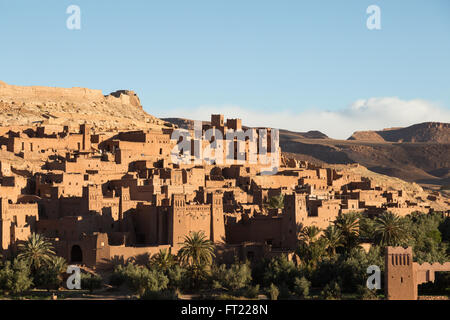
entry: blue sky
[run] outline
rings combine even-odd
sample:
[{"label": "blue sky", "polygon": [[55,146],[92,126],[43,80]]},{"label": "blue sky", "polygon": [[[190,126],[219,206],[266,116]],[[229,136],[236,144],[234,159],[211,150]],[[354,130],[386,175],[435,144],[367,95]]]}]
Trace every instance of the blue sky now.
[{"label": "blue sky", "polygon": [[[250,125],[271,125],[300,131],[318,129],[337,137],[344,137],[353,130],[370,129],[412,124],[421,120],[450,122],[450,1],[446,0],[369,0],[319,0],[315,1],[287,0],[194,0],[126,1],[86,0],[8,1],[0,0],[0,79],[10,84],[72,87],[77,86],[103,90],[104,94],[120,89],[132,89],[138,93],[147,112],[157,116],[177,116],[205,118],[209,112],[224,112],[228,117],[240,116]],[[66,9],[71,3],[81,7],[81,30],[68,30]],[[381,30],[368,30],[366,8],[373,3],[381,8]]]}]

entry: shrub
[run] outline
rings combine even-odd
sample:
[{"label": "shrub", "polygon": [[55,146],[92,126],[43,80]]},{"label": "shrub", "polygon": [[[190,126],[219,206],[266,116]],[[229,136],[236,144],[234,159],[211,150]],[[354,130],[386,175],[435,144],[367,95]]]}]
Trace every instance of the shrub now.
[{"label": "shrub", "polygon": [[162,271],[154,269],[150,269],[130,263],[124,267],[120,266],[116,268],[110,281],[116,285],[126,284],[132,291],[142,297],[146,294],[150,296],[150,292],[158,292],[168,288],[169,279]]},{"label": "shrub", "polygon": [[358,286],[357,293],[358,298],[364,300],[376,300],[378,299],[377,295],[376,290],[372,290],[363,285],[359,285],[361,286]]},{"label": "shrub", "polygon": [[444,241],[450,242],[450,217],[446,217],[445,220],[444,220],[440,223],[438,228],[441,234],[443,242]]},{"label": "shrub", "polygon": [[431,263],[438,262],[442,263],[448,260],[446,251],[448,250],[448,243],[445,241],[447,237],[444,226],[446,219],[442,213],[437,213],[425,214],[416,212],[404,218],[408,224],[408,230],[411,235],[409,245],[413,247],[414,258],[420,263],[427,262]]},{"label": "shrub", "polygon": [[384,260],[379,246],[374,246],[367,254],[362,248],[354,248],[346,255],[340,255],[338,259],[324,259],[311,274],[308,278],[310,279],[313,287],[323,287],[339,277],[342,292],[355,293],[357,289],[358,285],[365,283],[367,279],[367,267],[371,265],[378,265],[383,273],[384,265]]},{"label": "shrub", "polygon": [[126,282],[127,278],[123,270],[124,267],[120,266],[117,266],[114,271],[111,275],[109,279],[109,284],[113,286],[118,287],[122,286]]},{"label": "shrub", "polygon": [[186,270],[180,266],[178,265],[174,265],[166,270],[165,273],[169,281],[168,286],[171,289],[182,289],[186,287],[187,287],[186,282]]},{"label": "shrub", "polygon": [[256,299],[258,297],[260,289],[260,287],[258,284],[254,286],[250,286],[245,290],[244,295],[247,298],[252,299]]},{"label": "shrub", "polygon": [[341,290],[340,285],[335,281],[330,282],[332,283],[327,284],[321,293],[322,298],[329,300],[340,299],[341,297]]},{"label": "shrub", "polygon": [[17,295],[26,291],[31,287],[33,283],[30,274],[30,267],[25,261],[16,259],[13,262],[7,261],[4,266],[0,271],[0,289],[6,294],[10,294]]},{"label": "shrub", "polygon": [[224,293],[222,294],[213,298],[216,300],[242,300],[242,298],[240,297],[236,297],[236,296]]},{"label": "shrub", "polygon": [[443,295],[450,296],[450,273],[446,272],[436,272],[435,277],[435,281],[433,282],[429,282],[421,284],[418,286],[419,294],[434,295]]},{"label": "shrub", "polygon": [[269,201],[268,207],[272,209],[280,209],[284,208],[284,194],[280,194],[276,196],[270,198]]},{"label": "shrub", "polygon": [[288,284],[283,283],[278,287],[279,293],[279,298],[282,299],[290,299],[291,297],[291,293],[287,285]]},{"label": "shrub", "polygon": [[42,267],[36,271],[35,274],[33,281],[34,285],[39,288],[44,288],[48,290],[55,290],[59,288],[61,284],[62,281],[60,277],[60,273],[54,268],[48,267]]},{"label": "shrub", "polygon": [[147,290],[141,297],[141,299],[146,300],[177,300],[179,296],[179,291],[177,290],[172,290],[168,289],[170,290],[156,291],[149,291]]},{"label": "shrub", "polygon": [[304,277],[300,278],[296,278],[294,282],[294,292],[298,295],[303,298],[307,298],[309,295],[309,291],[311,283]]},{"label": "shrub", "polygon": [[251,269],[248,263],[234,263],[228,268],[224,265],[214,268],[212,277],[213,279],[213,286],[217,289],[224,288],[230,291],[235,292],[244,288],[248,286],[252,279],[251,273]]},{"label": "shrub", "polygon": [[267,260],[262,261],[261,264],[254,269],[254,276],[255,282],[260,284],[265,287],[271,286],[269,284],[274,284],[278,286],[287,285],[292,291],[293,287],[292,279],[295,279],[295,277],[299,276],[299,271],[293,262],[283,255]]},{"label": "shrub", "polygon": [[102,279],[100,276],[91,274],[81,274],[81,288],[85,290],[89,290],[91,293],[95,290],[101,288],[102,283]]},{"label": "shrub", "polygon": [[280,292],[276,285],[274,285],[273,283],[268,287],[267,292],[267,293],[271,300],[277,300]]}]

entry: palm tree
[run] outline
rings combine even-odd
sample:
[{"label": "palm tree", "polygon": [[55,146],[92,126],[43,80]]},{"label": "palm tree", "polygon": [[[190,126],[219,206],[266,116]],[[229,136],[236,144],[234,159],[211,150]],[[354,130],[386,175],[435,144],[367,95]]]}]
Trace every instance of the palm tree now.
[{"label": "palm tree", "polygon": [[207,239],[203,231],[197,232],[191,232],[189,236],[185,236],[184,241],[182,244],[183,245],[178,254],[182,263],[188,266],[196,268],[211,264],[213,259],[215,256],[214,250],[214,246],[213,242]]},{"label": "palm tree", "polygon": [[300,242],[304,243],[309,246],[310,245],[316,241],[321,231],[317,226],[306,226],[308,227],[303,227],[299,232],[299,238]]},{"label": "palm tree", "polygon": [[189,236],[185,236],[182,248],[179,250],[178,254],[180,262],[186,266],[190,274],[191,272],[191,287],[196,288],[200,285],[200,280],[203,279],[208,272],[207,268],[211,267],[212,261],[215,256],[214,252],[215,248],[213,242],[207,239],[203,231],[198,232],[191,232]]},{"label": "palm tree", "polygon": [[321,259],[324,253],[325,248],[323,239],[319,238],[319,235],[321,231],[317,226],[309,226],[305,227],[301,227],[299,231],[299,242],[295,254],[303,264],[310,268],[314,268]]},{"label": "palm tree", "polygon": [[332,225],[331,225],[326,228],[322,236],[323,240],[324,238],[326,248],[331,256],[335,256],[336,254],[336,250],[338,247],[342,247],[343,243],[343,238],[342,233],[336,226]]},{"label": "palm tree", "polygon": [[67,272],[67,263],[65,259],[61,257],[57,256],[55,256],[51,258],[50,262],[49,262],[51,267],[59,274],[62,274]]},{"label": "palm tree", "polygon": [[343,238],[343,243],[348,251],[357,245],[357,241],[359,236],[359,219],[356,213],[348,213],[339,216],[335,221],[335,225],[341,233]]},{"label": "palm tree", "polygon": [[405,241],[408,240],[409,236],[404,223],[400,217],[390,212],[385,212],[375,219],[375,227],[374,232],[376,241],[381,245],[386,246],[396,246],[404,244]]},{"label": "palm tree", "polygon": [[280,209],[284,208],[284,194],[280,194],[280,195],[272,197],[269,199],[269,203],[268,207],[271,209]]},{"label": "palm tree", "polygon": [[50,262],[55,254],[52,244],[44,237],[40,234],[32,233],[24,244],[19,244],[18,248],[20,253],[19,252],[18,258],[27,262],[33,271],[37,270],[42,266]]},{"label": "palm tree", "polygon": [[[43,267],[40,271],[44,271],[44,273],[39,275],[36,280],[44,282],[42,283],[46,286],[47,290],[54,289],[58,289],[61,285],[63,281],[63,276],[67,271],[67,264],[65,259],[61,257],[57,256],[50,257],[46,271]],[[43,276],[44,279],[39,278]]]},{"label": "palm tree", "polygon": [[171,249],[169,248],[170,249],[164,248],[166,249],[160,249],[158,253],[153,256],[150,260],[150,266],[154,266],[160,270],[166,270],[173,266],[175,263],[175,256],[171,254]]}]

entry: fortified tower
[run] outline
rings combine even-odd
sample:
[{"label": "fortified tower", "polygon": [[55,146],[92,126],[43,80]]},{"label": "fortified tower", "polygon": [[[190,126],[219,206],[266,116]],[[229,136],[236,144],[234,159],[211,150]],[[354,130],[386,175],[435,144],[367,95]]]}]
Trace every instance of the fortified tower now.
[{"label": "fortified tower", "polygon": [[223,212],[223,197],[221,193],[209,193],[208,196],[208,202],[211,206],[211,231],[210,240],[215,243],[222,242],[225,237],[224,215]]},{"label": "fortified tower", "polygon": [[81,124],[80,127],[80,132],[82,135],[82,151],[89,151],[91,148],[91,139],[90,132],[91,128],[89,125],[85,124]]},{"label": "fortified tower", "polygon": [[171,209],[170,211],[168,225],[168,236],[169,244],[175,247],[179,247],[181,242],[183,241],[183,237],[186,233],[185,231],[188,227],[185,222],[186,200],[184,194],[173,194],[172,197]]},{"label": "fortified tower", "polygon": [[412,247],[405,248],[401,247],[386,247],[385,260],[385,282],[386,298],[389,300],[417,300],[418,296],[416,274],[412,259]]},{"label": "fortified tower", "polygon": [[297,231],[298,225],[302,223],[307,214],[306,209],[306,200],[305,195],[294,193],[289,195],[285,195],[284,200],[284,211],[282,225],[283,231],[282,240],[283,246],[290,248],[295,248],[297,243]]}]

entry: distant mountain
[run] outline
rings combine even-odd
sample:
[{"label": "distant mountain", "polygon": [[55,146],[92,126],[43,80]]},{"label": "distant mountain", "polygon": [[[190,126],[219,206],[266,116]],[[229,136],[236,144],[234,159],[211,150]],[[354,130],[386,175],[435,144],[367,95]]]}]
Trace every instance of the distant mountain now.
[{"label": "distant mountain", "polygon": [[285,130],[280,130],[280,140],[282,136],[287,137],[287,136],[296,137],[294,136],[301,137],[307,139],[329,139],[329,137],[323,133],[317,130],[305,132],[296,132]]},{"label": "distant mountain", "polygon": [[419,183],[424,186],[437,187],[450,184],[450,123],[422,123],[405,128],[394,128],[377,131],[364,131],[356,132],[347,140],[323,139],[310,139],[293,135],[280,135],[280,144],[282,151],[292,154],[298,159],[335,164],[358,163],[375,172]]},{"label": "distant mountain", "polygon": [[391,142],[422,142],[445,143],[450,143],[450,123],[428,122],[425,123],[417,124],[404,128],[395,128],[385,129],[381,131],[357,131],[347,140],[358,140],[363,141],[384,142],[382,141]]}]

